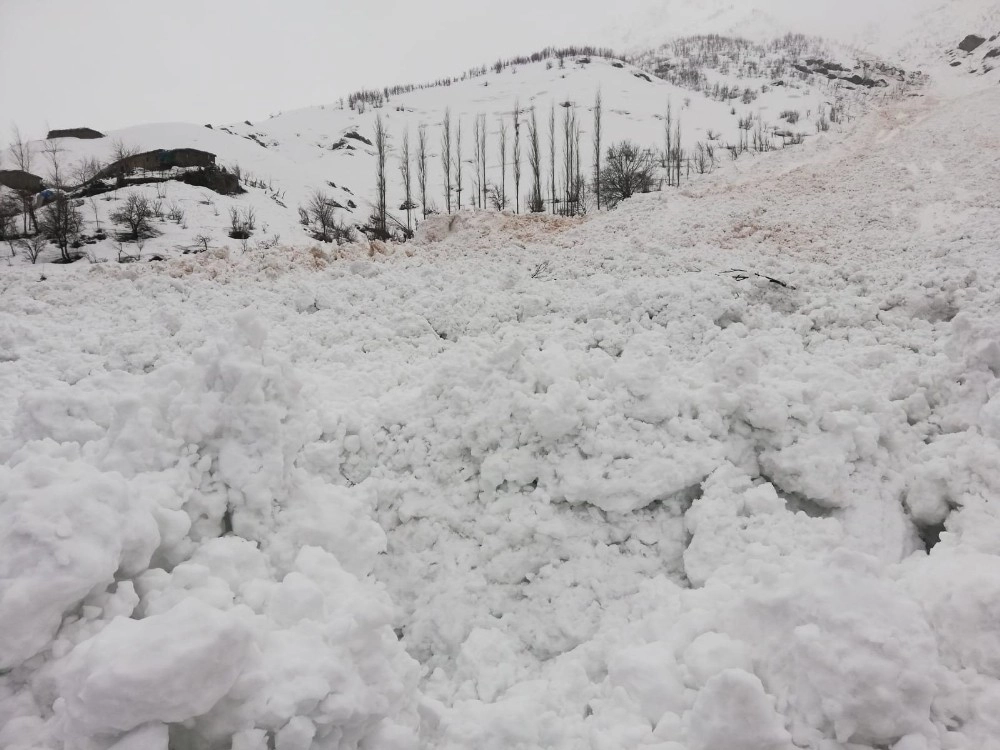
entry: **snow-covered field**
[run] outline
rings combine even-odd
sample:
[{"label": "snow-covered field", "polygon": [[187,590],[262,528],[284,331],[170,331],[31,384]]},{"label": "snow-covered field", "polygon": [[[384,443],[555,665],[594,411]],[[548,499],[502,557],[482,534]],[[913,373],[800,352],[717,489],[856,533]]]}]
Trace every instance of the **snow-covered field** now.
[{"label": "snow-covered field", "polygon": [[365,750],[559,748],[690,750],[923,750],[1000,748],[1000,290],[1000,124],[997,86],[958,95],[939,80],[923,96],[899,100],[803,147],[740,160],[683,188],[637,197],[613,211],[577,219],[471,212],[428,220],[413,244],[209,252],[152,264],[4,267],[0,273],[0,747],[141,750],[361,748]]}]

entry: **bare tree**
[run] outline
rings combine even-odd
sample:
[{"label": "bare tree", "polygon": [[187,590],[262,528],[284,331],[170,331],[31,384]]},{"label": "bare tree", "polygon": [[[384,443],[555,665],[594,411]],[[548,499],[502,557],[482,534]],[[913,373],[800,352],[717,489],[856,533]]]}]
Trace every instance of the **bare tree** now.
[{"label": "bare tree", "polygon": [[129,161],[133,156],[139,155],[139,148],[125,144],[119,137],[111,141],[112,152],[111,154],[112,164],[115,168],[116,182],[117,187],[124,185],[126,175],[132,170]]},{"label": "bare tree", "polygon": [[334,232],[336,225],[334,211],[337,206],[335,202],[321,190],[314,190],[305,209],[300,209],[300,213],[304,213],[306,221],[310,221],[314,224],[313,237],[319,241],[330,242],[334,239]]},{"label": "bare tree", "polygon": [[681,117],[678,115],[674,139],[674,153],[675,175],[674,183],[676,187],[680,186],[682,164],[683,160],[683,151],[681,145]]},{"label": "bare tree", "polygon": [[671,166],[673,157],[672,128],[672,107],[671,100],[668,98],[664,129],[664,135],[665,145],[663,165],[667,172],[667,184],[669,187],[672,183],[672,171]]},{"label": "bare tree", "polygon": [[152,236],[153,232],[151,221],[155,214],[149,198],[137,192],[133,191],[126,196],[124,204],[118,209],[110,214],[110,219],[115,223],[126,227],[133,241],[146,237]]},{"label": "bare tree", "polygon": [[556,129],[555,106],[554,101],[550,107],[549,128],[550,172],[549,170],[551,211],[555,213],[557,200],[556,195],[556,170],[555,166],[556,162]]},{"label": "bare tree", "polygon": [[451,130],[450,109],[446,107],[442,124],[441,156],[443,172],[443,183],[446,207],[446,211],[450,214],[452,209],[451,198],[452,187],[451,172]]},{"label": "bare tree", "polygon": [[[16,124],[11,126],[11,142],[8,147],[8,151],[19,170],[30,173],[32,165],[32,150],[29,142],[25,140]],[[32,231],[37,231],[37,223],[31,194],[27,191],[17,191],[22,205],[22,212],[23,234],[29,234],[29,220]]]},{"label": "bare tree", "polygon": [[480,157],[479,143],[480,135],[481,118],[478,114],[474,119],[473,133],[474,179],[475,194],[474,195],[473,205],[477,205],[482,194],[481,185],[483,178],[483,166]]},{"label": "bare tree", "polygon": [[499,138],[498,153],[501,172],[499,190],[499,202],[501,207],[496,210],[502,210],[507,207],[506,184],[507,136],[507,126],[502,116],[498,124],[498,134]]},{"label": "bare tree", "polygon": [[480,115],[479,139],[476,144],[476,148],[479,152],[479,160],[482,170],[482,179],[480,188],[481,194],[480,203],[484,208],[486,204],[488,188],[487,171],[487,141],[488,131],[485,115]]},{"label": "bare tree", "polygon": [[521,174],[521,153],[520,124],[521,110],[517,98],[514,104],[513,118],[514,132],[513,155],[513,172],[515,184],[515,212],[519,213],[520,190]]},{"label": "bare tree", "polygon": [[80,186],[85,185],[93,180],[99,174],[103,167],[101,161],[95,157],[82,158],[73,169],[72,177],[75,185]]},{"label": "bare tree", "polygon": [[427,131],[425,125],[420,125],[418,131],[417,160],[417,177],[421,198],[422,217],[424,218],[428,215],[427,200]]},{"label": "bare tree", "polygon": [[0,194],[0,240],[7,240],[11,245],[11,256],[16,255],[12,241],[18,234],[17,229],[17,219],[21,212],[21,202],[13,197],[6,194]]},{"label": "bare tree", "polygon": [[595,188],[601,184],[602,131],[603,108],[601,91],[598,87],[593,110],[594,122],[593,140],[594,156],[594,177],[593,182],[597,199],[597,208],[600,209],[600,190]]},{"label": "bare tree", "polygon": [[61,156],[63,150],[55,140],[46,141],[44,151],[50,162],[49,181],[54,194],[44,208],[39,227],[43,234],[55,243],[59,249],[63,261],[69,263],[72,259],[69,252],[70,245],[78,239],[82,223],[82,216],[77,206],[67,193],[66,171]]},{"label": "bare tree", "polygon": [[32,160],[32,154],[30,143],[25,140],[16,124],[11,125],[11,142],[8,147],[8,151],[18,169],[25,172],[31,172]]},{"label": "bare tree", "polygon": [[571,215],[575,213],[578,191],[576,185],[577,160],[575,152],[578,129],[575,107],[565,107],[563,130],[564,145],[563,152],[563,177],[564,181],[563,210],[564,215]]},{"label": "bare tree", "polygon": [[412,202],[412,179],[410,155],[409,134],[408,128],[404,134],[400,159],[400,171],[403,184],[405,200],[404,205],[406,212],[406,226],[408,234],[412,232],[411,212],[414,205]]},{"label": "bare tree", "polygon": [[529,211],[536,213],[544,211],[544,201],[542,196],[541,175],[541,160],[540,141],[535,109],[531,108],[531,117],[528,122],[528,150],[529,168],[532,174],[532,186],[529,198]]},{"label": "bare tree", "polygon": [[608,150],[605,161],[604,176],[600,187],[605,205],[611,207],[637,193],[648,192],[652,184],[655,164],[651,152],[629,141],[624,141],[613,145]]},{"label": "bare tree", "polygon": [[456,150],[454,162],[455,174],[455,187],[457,199],[457,208],[461,212],[462,204],[463,179],[462,160],[462,135],[461,120],[459,119],[456,126]]},{"label": "bare tree", "polygon": [[47,239],[41,234],[32,237],[17,239],[17,244],[29,259],[32,264],[35,264],[38,258],[48,243]]},{"label": "bare tree", "polygon": [[387,224],[387,189],[386,166],[389,144],[389,138],[380,113],[376,115],[375,132],[375,145],[377,161],[376,166],[376,187],[377,197],[375,217],[375,228],[383,239],[388,237]]}]

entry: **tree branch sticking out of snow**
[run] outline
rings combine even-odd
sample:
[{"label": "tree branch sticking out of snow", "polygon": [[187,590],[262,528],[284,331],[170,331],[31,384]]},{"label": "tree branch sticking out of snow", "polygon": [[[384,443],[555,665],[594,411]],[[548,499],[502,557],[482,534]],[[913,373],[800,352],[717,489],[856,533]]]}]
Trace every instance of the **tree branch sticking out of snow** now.
[{"label": "tree branch sticking out of snow", "polygon": [[769,282],[794,291],[796,287],[786,282],[776,278],[755,272],[748,271],[744,269],[731,269],[722,273],[725,275],[730,275],[735,281],[743,281],[753,277],[763,278]]}]

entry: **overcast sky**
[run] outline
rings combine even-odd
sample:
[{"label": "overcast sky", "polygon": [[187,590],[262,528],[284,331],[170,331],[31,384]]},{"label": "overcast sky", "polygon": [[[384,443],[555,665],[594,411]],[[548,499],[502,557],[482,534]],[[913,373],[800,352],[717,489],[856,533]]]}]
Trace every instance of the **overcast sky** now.
[{"label": "overcast sky", "polygon": [[459,73],[471,66],[550,45],[599,41],[624,6],[636,6],[639,0],[504,0],[500,2],[461,0],[167,0],[0,0],[0,114],[0,142],[6,141],[10,122],[16,122],[29,137],[43,137],[47,128],[87,126],[102,129],[159,121],[228,122],[261,118],[277,111],[333,101],[360,87],[412,82]]}]

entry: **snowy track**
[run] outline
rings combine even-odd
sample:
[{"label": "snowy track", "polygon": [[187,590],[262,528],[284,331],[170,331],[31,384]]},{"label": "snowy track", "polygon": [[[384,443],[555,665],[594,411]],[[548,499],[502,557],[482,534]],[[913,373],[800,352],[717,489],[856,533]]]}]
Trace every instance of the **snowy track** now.
[{"label": "snowy track", "polygon": [[0,679],[0,747],[145,748],[187,748],[405,748],[658,747],[663,750],[1000,748],[1000,597],[1000,526],[992,503],[1000,489],[1000,276],[997,177],[1000,172],[1000,95],[984,91],[953,100],[937,93],[892,104],[812,148],[749,159],[680,191],[641,196],[611,213],[576,221],[472,214],[426,222],[420,241],[370,259],[357,247],[340,260],[301,250],[101,268],[4,269],[0,281]]}]

